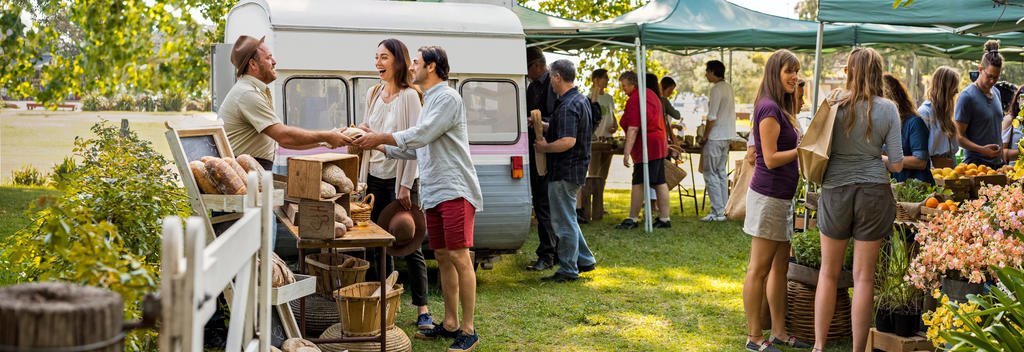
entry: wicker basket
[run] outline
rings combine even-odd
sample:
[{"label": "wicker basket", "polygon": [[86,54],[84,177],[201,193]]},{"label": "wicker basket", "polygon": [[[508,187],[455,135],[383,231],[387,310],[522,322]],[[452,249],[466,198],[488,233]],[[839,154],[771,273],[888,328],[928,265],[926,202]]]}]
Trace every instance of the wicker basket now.
[{"label": "wicker basket", "polygon": [[[316,295],[305,296],[306,309],[305,314],[305,331],[303,336],[316,336],[340,321],[335,302]],[[296,322],[301,321],[300,312],[300,300],[298,299],[289,302],[293,314]]]},{"label": "wicker basket", "polygon": [[[370,297],[380,286],[380,282],[366,282],[355,284],[336,290],[334,294],[343,329],[346,336],[370,336],[379,334],[380,328],[380,297]],[[393,289],[387,291],[386,327],[393,327],[396,313],[400,305],[400,297],[403,291],[402,285],[396,284]]]},{"label": "wicker basket", "polygon": [[[815,287],[792,281],[788,281],[786,324],[787,333],[803,341],[814,341],[814,309]],[[838,289],[836,295],[836,306],[827,337],[828,341],[840,341],[847,340],[852,336],[851,313],[851,302],[847,289]]]},{"label": "wicker basket", "polygon": [[896,221],[901,221],[916,222],[921,213],[921,203],[903,202],[896,202]]},{"label": "wicker basket", "polygon": [[[380,345],[378,342],[349,342],[345,343],[320,344],[316,345],[324,352],[340,352],[344,351],[353,352],[380,352]],[[404,331],[394,326],[387,329],[386,336],[386,351],[391,352],[411,352],[412,348],[411,341]],[[320,338],[324,339],[331,338],[341,338],[343,335],[341,324],[334,324],[324,331]]]},{"label": "wicker basket", "polygon": [[666,179],[666,184],[670,190],[678,186],[681,182],[687,175],[686,171],[681,168],[675,164],[671,159],[665,158],[663,162],[664,162],[664,166]]},{"label": "wicker basket", "polygon": [[[345,254],[335,253],[316,253],[307,255],[306,254],[305,261],[309,273],[317,277],[316,285],[316,294],[333,301],[333,292],[339,288],[345,287],[353,284],[365,281],[366,272],[370,266],[368,261],[350,256]],[[357,261],[354,266],[347,268],[340,267],[348,258],[353,258]]]},{"label": "wicker basket", "polygon": [[372,194],[367,194],[365,198],[361,201],[352,202],[350,206],[350,217],[355,223],[370,221],[371,219],[371,214],[375,200]]}]

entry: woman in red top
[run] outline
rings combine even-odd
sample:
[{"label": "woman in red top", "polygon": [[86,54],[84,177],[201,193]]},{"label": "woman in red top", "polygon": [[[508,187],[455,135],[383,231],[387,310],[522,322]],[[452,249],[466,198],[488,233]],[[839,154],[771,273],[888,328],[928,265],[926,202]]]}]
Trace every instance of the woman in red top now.
[{"label": "woman in red top", "polygon": [[[644,187],[642,163],[643,159],[642,148],[639,142],[640,120],[640,108],[638,82],[636,73],[627,70],[619,78],[621,87],[629,96],[619,125],[626,131],[626,139],[624,150],[629,151],[624,156],[624,166],[631,167],[631,159],[637,164],[633,171],[629,217],[615,228],[622,229],[630,229],[638,227],[637,221],[644,195]],[[646,124],[648,158],[646,159],[650,180],[649,185],[654,188],[657,196],[659,216],[654,222],[652,226],[656,228],[671,228],[669,216],[670,209],[668,188],[665,180],[664,163],[663,159],[667,156],[667,143],[664,123],[662,117],[662,109],[660,100],[655,92],[646,88],[647,117]]]}]

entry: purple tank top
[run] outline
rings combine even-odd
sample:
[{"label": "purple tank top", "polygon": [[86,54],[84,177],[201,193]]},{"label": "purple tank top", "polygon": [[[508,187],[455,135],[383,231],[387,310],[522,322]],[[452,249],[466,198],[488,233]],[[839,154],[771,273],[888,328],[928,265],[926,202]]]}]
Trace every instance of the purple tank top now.
[{"label": "purple tank top", "polygon": [[759,100],[755,105],[752,130],[752,136],[755,140],[756,163],[750,186],[751,189],[762,195],[780,199],[792,199],[795,194],[798,181],[798,164],[796,160],[770,170],[764,162],[759,127],[762,120],[767,117],[774,117],[780,126],[780,131],[777,141],[777,151],[793,150],[797,147],[799,137],[797,131],[778,105],[771,99],[766,97]]}]

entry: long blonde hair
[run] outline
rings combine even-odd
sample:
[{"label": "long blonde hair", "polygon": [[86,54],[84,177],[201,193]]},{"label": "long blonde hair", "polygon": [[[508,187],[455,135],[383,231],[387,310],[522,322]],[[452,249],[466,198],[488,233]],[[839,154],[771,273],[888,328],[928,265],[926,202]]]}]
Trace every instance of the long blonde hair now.
[{"label": "long blonde hair", "polygon": [[774,101],[781,109],[792,126],[797,127],[796,115],[796,110],[797,104],[794,93],[787,93],[780,77],[782,71],[786,66],[799,68],[800,63],[796,56],[791,52],[784,49],[774,51],[765,64],[764,74],[758,89],[755,101],[755,104],[763,98],[767,97]]},{"label": "long blonde hair", "polygon": [[927,99],[932,103],[932,119],[937,120],[942,132],[947,136],[952,138],[955,134],[955,130],[953,119],[955,100],[959,86],[960,76],[956,70],[947,66],[941,66],[933,72],[930,86],[927,92]]},{"label": "long blonde hair", "polygon": [[848,136],[859,117],[856,110],[858,103],[863,102],[867,103],[866,116],[866,125],[865,136],[869,141],[872,128],[870,113],[872,106],[872,100],[874,96],[883,97],[883,80],[882,57],[872,48],[858,48],[853,51],[848,60],[846,89],[850,94],[838,107],[844,109],[848,121],[844,131]]}]

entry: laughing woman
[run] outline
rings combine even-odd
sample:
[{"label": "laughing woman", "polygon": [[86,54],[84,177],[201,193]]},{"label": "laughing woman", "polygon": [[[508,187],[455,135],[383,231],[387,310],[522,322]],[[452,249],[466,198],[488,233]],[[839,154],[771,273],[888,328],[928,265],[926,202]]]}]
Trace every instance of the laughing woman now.
[{"label": "laughing woman", "polygon": [[[779,50],[772,54],[767,62],[757,95],[754,113],[752,136],[755,150],[755,168],[747,195],[744,231],[752,236],[750,258],[743,289],[744,310],[747,320],[748,336],[746,347],[747,351],[780,351],[774,344],[781,344],[799,348],[811,347],[789,335],[785,329],[786,293],[788,261],[793,224],[793,198],[797,189],[798,173],[796,158],[796,149],[800,134],[796,119],[798,103],[795,94],[799,83],[798,72],[801,66],[794,54],[786,50]],[[761,303],[767,297],[771,318],[771,335],[769,339],[764,338],[760,323]]]},{"label": "laughing woman", "polygon": [[823,350],[834,313],[838,278],[850,239],[854,239],[853,262],[854,290],[851,310],[854,351],[864,351],[872,316],[874,271],[882,239],[892,234],[896,210],[890,183],[890,173],[902,172],[904,158],[901,139],[901,123],[897,105],[882,97],[884,88],[881,56],[871,48],[858,48],[851,53],[847,65],[847,82],[842,96],[844,100],[838,106],[832,131],[831,154],[823,180],[818,215],[821,246],[821,265],[815,297],[814,329],[815,333],[814,351]]},{"label": "laughing woman", "polygon": [[[421,109],[420,91],[412,84],[412,78],[409,69],[411,61],[407,47],[398,39],[385,39],[378,45],[375,57],[375,64],[383,83],[371,88],[367,94],[365,123],[371,130],[384,133],[398,132],[416,125]],[[369,158],[369,173],[367,179],[367,192],[374,195],[375,205],[371,212],[371,220],[376,221],[385,207],[393,201],[398,201],[406,210],[417,204],[417,164],[415,160],[403,160],[387,159],[380,151],[372,151]],[[417,325],[419,329],[432,329],[434,324],[427,308],[427,274],[424,256],[421,249],[417,249],[405,257],[409,272],[404,275],[410,282],[413,305],[417,306],[418,312]],[[388,258],[388,273],[393,266],[393,260]],[[380,269],[373,269],[374,274]]]}]

